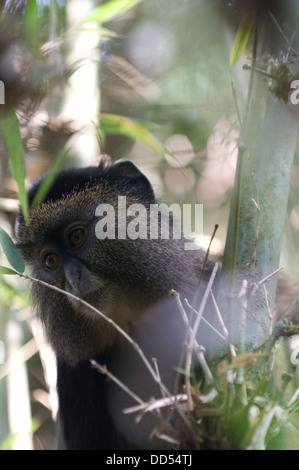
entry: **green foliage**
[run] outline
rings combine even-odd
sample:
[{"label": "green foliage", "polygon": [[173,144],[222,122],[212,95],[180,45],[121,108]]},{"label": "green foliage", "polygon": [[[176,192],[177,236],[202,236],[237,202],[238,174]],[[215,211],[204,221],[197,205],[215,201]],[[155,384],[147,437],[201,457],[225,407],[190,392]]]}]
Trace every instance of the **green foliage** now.
[{"label": "green foliage", "polygon": [[253,12],[248,12],[242,19],[237,31],[231,51],[230,56],[230,66],[232,67],[236,65],[245,49],[252,31],[254,23],[254,19],[255,13]]},{"label": "green foliage", "polygon": [[[0,444],[0,451],[7,450],[14,450],[13,447],[15,442],[18,438],[19,437],[19,433],[12,433],[7,436],[7,438],[1,443]],[[39,429],[40,424],[37,419],[33,419],[31,425],[31,429],[25,433],[31,436]]]},{"label": "green foliage", "polygon": [[31,205],[32,209],[36,208],[44,199],[47,195],[52,185],[68,154],[68,150],[64,149],[59,152],[59,153],[52,166],[47,173],[34,198]]},{"label": "green foliage", "polygon": [[30,46],[33,50],[37,51],[39,47],[39,26],[38,9],[37,0],[27,0],[25,10],[25,35],[28,42]]},{"label": "green foliage", "polygon": [[18,194],[24,216],[27,221],[29,216],[27,192],[25,186],[26,171],[25,167],[23,146],[20,132],[18,119],[14,110],[9,110],[8,112],[2,115],[1,120],[2,128],[8,152],[12,173],[18,188]]},{"label": "green foliage", "polygon": [[100,6],[94,9],[91,15],[82,22],[82,24],[91,23],[93,22],[102,23],[100,24],[110,21],[116,17],[124,13],[138,4],[143,0],[111,0]]},{"label": "green foliage", "polygon": [[[25,269],[25,263],[19,251],[7,233],[0,227],[0,243],[7,258],[11,266],[18,272],[23,273]],[[7,268],[2,267],[0,272],[3,274],[16,274]]]},{"label": "green foliage", "polygon": [[11,269],[4,266],[0,266],[0,274],[5,275],[14,275],[18,274],[17,272]]},{"label": "green foliage", "polygon": [[[275,450],[283,450],[288,448],[288,437],[294,439],[299,433],[298,425],[299,421],[299,402],[297,388],[297,369],[290,361],[290,353],[287,343],[281,342],[278,347],[273,347],[270,353],[265,355],[261,352],[243,355],[237,354],[230,363],[225,360],[211,367],[213,382],[209,387],[201,384],[201,389],[194,385],[193,392],[194,399],[197,404],[194,408],[194,416],[193,425],[194,439],[199,436],[202,438],[202,449],[253,450],[264,450],[272,447],[275,441]],[[297,436],[297,443],[292,445],[293,450],[299,448]],[[241,367],[243,378],[239,381],[239,371]],[[289,374],[283,373],[289,368]],[[203,400],[204,405],[197,405]],[[214,390],[214,394],[210,393]]]},{"label": "green foliage", "polygon": [[100,130],[106,133],[117,134],[121,134],[131,138],[134,140],[139,141],[146,145],[155,152],[159,155],[163,157],[167,154],[167,155],[172,156],[171,152],[169,152],[151,132],[147,129],[145,124],[141,124],[127,117],[117,115],[109,114],[103,114],[103,112],[100,116]]}]

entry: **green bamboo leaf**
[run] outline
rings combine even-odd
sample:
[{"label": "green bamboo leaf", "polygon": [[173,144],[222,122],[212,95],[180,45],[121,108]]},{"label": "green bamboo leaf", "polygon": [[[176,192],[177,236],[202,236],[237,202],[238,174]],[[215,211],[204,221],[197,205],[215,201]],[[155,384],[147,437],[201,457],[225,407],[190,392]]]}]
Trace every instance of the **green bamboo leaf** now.
[{"label": "green bamboo leaf", "polygon": [[123,36],[108,29],[100,26],[98,24],[92,23],[87,24],[83,23],[82,26],[79,27],[79,31],[89,31],[96,32],[98,35],[100,40],[106,38],[114,38],[119,39],[123,38]]},{"label": "green bamboo leaf", "polygon": [[230,66],[232,67],[236,65],[240,58],[246,46],[250,36],[253,27],[254,21],[254,12],[248,12],[242,19],[236,34],[230,55]]},{"label": "green bamboo leaf", "polygon": [[15,269],[18,273],[23,273],[25,269],[25,263],[19,251],[7,233],[0,227],[0,243],[8,261],[14,270]]},{"label": "green bamboo leaf", "polygon": [[121,134],[136,140],[140,141],[146,145],[164,158],[165,154],[172,156],[171,152],[164,147],[162,143],[150,132],[141,124],[127,117],[122,116],[118,115],[108,114],[100,114],[100,129],[106,133],[117,134]]},{"label": "green bamboo leaf", "polygon": [[45,177],[36,194],[31,205],[32,209],[36,208],[45,198],[54,182],[59,171],[68,153],[68,150],[64,149],[59,152],[59,153],[52,166]]},{"label": "green bamboo leaf", "polygon": [[143,0],[112,0],[94,9],[91,15],[80,24],[92,23],[90,22],[104,23],[110,21],[114,18],[124,13],[128,10],[132,8]]},{"label": "green bamboo leaf", "polygon": [[7,275],[15,275],[19,274],[18,272],[4,266],[0,266],[0,274]]},{"label": "green bamboo leaf", "polygon": [[38,9],[37,0],[27,0],[25,10],[24,22],[25,26],[25,32],[26,38],[31,47],[36,50],[39,46],[39,26]]},{"label": "green bamboo leaf", "polygon": [[26,171],[25,167],[23,146],[19,126],[19,122],[14,110],[9,110],[6,114],[2,116],[1,120],[3,133],[7,148],[12,172],[13,178],[15,179],[18,189],[18,195],[21,205],[25,220],[28,220],[29,216],[28,205],[28,200],[25,185]]}]

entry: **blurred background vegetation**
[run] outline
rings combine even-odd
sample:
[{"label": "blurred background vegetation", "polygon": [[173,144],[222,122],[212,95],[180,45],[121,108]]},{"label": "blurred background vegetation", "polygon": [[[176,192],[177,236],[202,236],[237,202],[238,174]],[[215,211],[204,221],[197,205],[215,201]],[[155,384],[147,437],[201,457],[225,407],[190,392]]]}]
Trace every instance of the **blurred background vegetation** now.
[{"label": "blurred background vegetation", "polygon": [[[215,256],[221,258],[227,229],[230,198],[234,181],[238,147],[239,127],[229,65],[229,56],[236,32],[249,1],[193,0],[100,1],[96,0],[12,0],[0,2],[0,79],[5,83],[5,105],[0,105],[1,116],[10,108],[17,110],[26,164],[27,185],[53,166],[58,155],[67,148],[62,166],[80,166],[96,164],[102,159],[115,160],[119,158],[131,158],[150,179],[159,198],[166,202],[199,203],[204,204],[204,234],[208,242],[216,223],[220,225],[212,249]],[[55,419],[57,412],[55,392],[55,372],[48,365],[45,379],[42,365],[51,353],[44,345],[42,335],[30,306],[30,296],[27,283],[10,276],[2,276],[0,285],[0,364],[0,436],[0,448],[56,449]],[[298,245],[299,215],[298,183],[299,177],[299,150],[297,145],[292,176],[285,230],[281,262],[284,267],[284,278],[280,285],[279,307],[282,312],[299,289],[295,280],[299,271]],[[18,208],[16,184],[12,177],[7,148],[0,133],[0,226],[13,236],[15,219]],[[294,8],[294,2],[273,2],[271,8],[279,25],[289,39],[296,32],[299,9],[292,25],[286,13],[290,3]],[[241,66],[252,63],[245,51],[234,72],[238,97],[241,106],[245,99],[249,74]],[[279,447],[299,448],[296,432],[280,437]],[[282,55],[289,47],[280,36],[272,50]],[[139,122],[150,132],[146,140],[138,126]],[[166,155],[161,146],[165,146],[174,156]],[[133,121],[122,121],[119,116],[127,117]],[[37,354],[42,343],[43,355]],[[279,31],[274,20],[271,27]],[[107,114],[115,116],[111,122]]]}]

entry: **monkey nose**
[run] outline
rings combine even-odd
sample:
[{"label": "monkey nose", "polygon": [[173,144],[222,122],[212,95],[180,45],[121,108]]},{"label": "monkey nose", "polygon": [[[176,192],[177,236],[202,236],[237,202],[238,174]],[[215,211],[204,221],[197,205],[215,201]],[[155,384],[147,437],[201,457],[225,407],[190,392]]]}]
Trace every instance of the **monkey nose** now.
[{"label": "monkey nose", "polygon": [[66,290],[71,293],[75,295],[79,295],[81,290],[80,287],[81,286],[82,272],[80,266],[79,266],[75,264],[70,264],[72,265],[66,265],[65,268]]}]

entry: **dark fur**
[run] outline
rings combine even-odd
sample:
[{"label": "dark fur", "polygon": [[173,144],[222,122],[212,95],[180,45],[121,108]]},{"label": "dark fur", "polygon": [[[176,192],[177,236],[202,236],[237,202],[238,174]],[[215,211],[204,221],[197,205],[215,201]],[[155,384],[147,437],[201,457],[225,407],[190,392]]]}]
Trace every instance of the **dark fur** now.
[{"label": "dark fur", "polygon": [[[200,299],[213,264],[208,260],[200,287],[199,282],[202,272],[204,255],[200,250],[184,251],[184,240],[129,240],[98,240],[95,235],[95,209],[101,203],[108,203],[116,207],[118,195],[126,195],[128,204],[141,203],[147,207],[156,202],[153,190],[148,180],[131,162],[123,161],[108,167],[104,166],[67,170],[60,173],[47,197],[37,209],[31,210],[29,223],[25,224],[21,213],[17,225],[17,241],[24,258],[32,268],[35,277],[64,289],[68,286],[68,290],[92,304],[114,320],[137,340],[149,358],[157,357],[161,372],[166,383],[171,384],[174,379],[174,370],[178,363],[186,331],[178,312],[178,307],[168,292],[172,289],[179,291],[182,297],[188,297],[191,302],[197,292]],[[115,449],[132,446],[151,447],[158,445],[148,442],[149,425],[144,418],[138,432],[134,433],[135,424],[121,413],[123,407],[134,403],[127,396],[90,366],[89,358],[97,358],[141,396],[148,400],[154,391],[153,381],[132,349],[109,324],[99,317],[75,305],[65,296],[40,285],[33,283],[33,293],[40,316],[50,342],[56,352],[58,364],[58,390],[62,425],[67,446],[71,449]],[[80,250],[71,250],[64,246],[64,228],[75,221],[86,225],[86,239]],[[58,252],[61,259],[61,266],[52,272],[48,272],[42,265],[42,254],[45,246]],[[201,342],[208,346],[208,331],[201,326]],[[40,185],[41,179],[29,191],[30,204]]]}]

